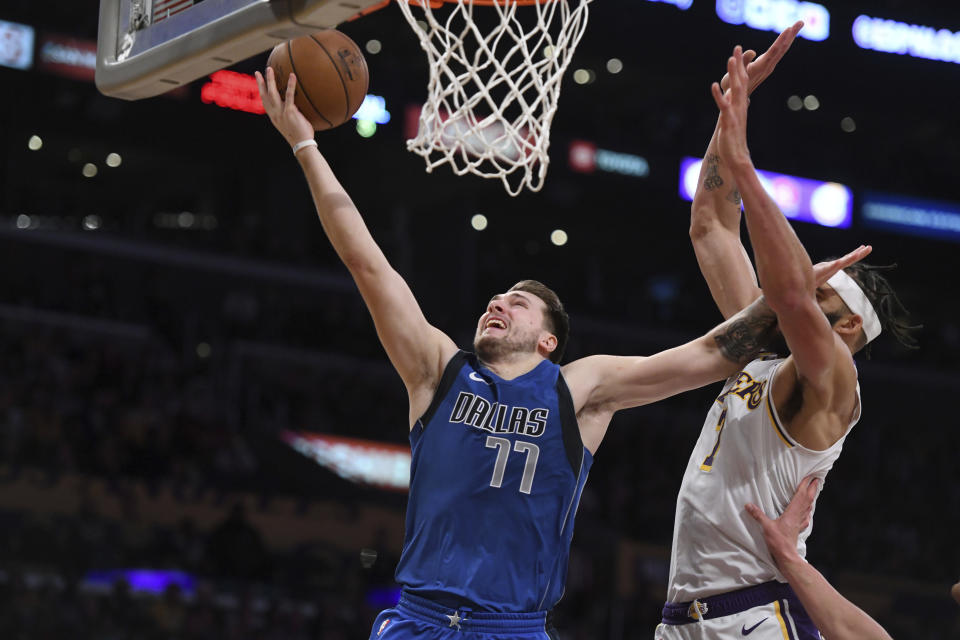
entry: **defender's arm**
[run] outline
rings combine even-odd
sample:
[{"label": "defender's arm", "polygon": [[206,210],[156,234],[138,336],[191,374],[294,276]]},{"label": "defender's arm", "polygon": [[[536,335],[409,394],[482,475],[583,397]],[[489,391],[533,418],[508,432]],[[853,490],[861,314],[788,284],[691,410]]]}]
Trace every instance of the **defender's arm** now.
[{"label": "defender's arm", "polygon": [[[741,196],[730,169],[720,156],[718,146],[720,128],[719,121],[706,151],[691,209],[690,236],[700,268],[715,301],[724,318],[730,318],[758,297],[760,293],[755,272],[740,237],[741,208]],[[751,50],[744,53],[743,58],[749,80],[748,94],[753,92],[771,73],[792,44],[803,23],[798,22],[781,33],[768,50],[754,61],[755,52]],[[721,87],[725,90],[729,80],[729,74],[721,80]]]},{"label": "defender's arm", "polygon": [[[649,403],[729,377],[764,351],[777,331],[777,316],[761,297],[735,316],[701,337],[678,347],[661,352],[649,357],[597,355],[571,362],[563,367],[563,375],[569,386],[581,427],[583,444],[594,453],[605,435],[609,420],[616,411]],[[866,253],[862,247],[840,258],[817,265],[817,282],[824,282],[841,269],[862,259]]]},{"label": "defender's arm", "polygon": [[759,276],[767,302],[777,315],[780,327],[791,349],[798,375],[813,390],[823,395],[827,405],[832,394],[834,368],[841,353],[836,336],[816,301],[813,266],[808,255],[788,222],[761,184],[752,164],[746,142],[747,90],[748,79],[742,65],[742,51],[738,46],[727,63],[731,80],[731,90],[724,95],[716,82],[711,89],[721,113],[720,153],[729,163],[744,200],[747,225],[754,248]]},{"label": "defender's arm", "polygon": [[[446,363],[457,349],[449,337],[428,323],[406,282],[391,266],[371,235],[360,214],[316,146],[307,146],[296,154],[308,183],[323,229],[338,255],[350,272],[372,316],[380,339],[392,363],[405,383],[411,398],[411,424],[425,409]],[[313,128],[294,105],[295,77],[291,74],[284,99],[280,99],[272,69],[268,67],[265,78],[258,72],[256,76],[263,104],[272,122],[291,144],[314,137]]]},{"label": "defender's arm", "polygon": [[819,630],[832,640],[892,640],[888,633],[867,614],[837,592],[821,573],[799,556],[796,549],[798,535],[808,526],[813,503],[817,494],[817,478],[809,477],[804,479],[782,515],[776,520],[769,519],[758,506],[751,504],[746,505],[746,511],[761,525],[766,544],[779,568],[793,588],[804,607]]},{"label": "defender's arm", "polygon": [[685,344],[648,357],[600,355],[587,357],[570,363],[563,368],[563,374],[570,388],[581,427],[581,436],[586,447],[593,452],[599,447],[612,414],[618,410],[646,404],[729,377],[759,353],[775,329],[776,317],[761,298],[742,312],[705,335]]}]

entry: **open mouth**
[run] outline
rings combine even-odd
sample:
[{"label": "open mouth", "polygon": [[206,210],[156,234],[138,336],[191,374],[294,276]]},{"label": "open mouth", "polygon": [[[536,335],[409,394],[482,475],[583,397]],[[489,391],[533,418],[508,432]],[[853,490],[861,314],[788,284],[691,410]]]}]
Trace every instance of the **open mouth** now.
[{"label": "open mouth", "polygon": [[501,320],[496,318],[492,318],[487,321],[485,325],[485,329],[495,328],[498,329],[506,329],[506,324]]}]

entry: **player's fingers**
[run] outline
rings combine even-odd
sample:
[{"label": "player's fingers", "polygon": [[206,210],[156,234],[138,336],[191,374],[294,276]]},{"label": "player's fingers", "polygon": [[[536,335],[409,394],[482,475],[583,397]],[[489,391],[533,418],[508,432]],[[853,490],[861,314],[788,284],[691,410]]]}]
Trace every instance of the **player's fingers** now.
[{"label": "player's fingers", "polygon": [[292,72],[289,76],[287,85],[286,89],[285,100],[285,106],[291,106],[294,104],[296,84],[296,76]]},{"label": "player's fingers", "polygon": [[258,84],[258,88],[263,106],[268,115],[272,118],[276,116],[280,102],[275,83],[273,69],[267,68],[265,75],[260,73]]},{"label": "player's fingers", "polygon": [[809,516],[812,510],[812,506],[817,494],[817,490],[819,479],[815,477],[806,477],[800,484],[796,493],[788,506],[788,510],[792,510],[798,513],[799,517],[803,522],[800,528],[805,528],[809,522]]},{"label": "player's fingers", "polygon": [[723,93],[720,87],[719,83],[714,82],[711,86],[711,92],[714,99],[718,107],[722,111],[726,106],[726,101]]},{"label": "player's fingers", "polygon": [[866,245],[861,245],[861,246],[835,261],[837,263],[834,272],[847,267],[867,257],[872,251],[872,246]]},{"label": "player's fingers", "polygon": [[255,71],[255,77],[258,89],[258,93],[265,109],[267,106],[267,96],[266,85],[263,77],[259,71]]},{"label": "player's fingers", "polygon": [[266,70],[265,80],[266,90],[268,96],[274,104],[279,101],[279,95],[277,91],[275,73],[272,67],[268,67]]},{"label": "player's fingers", "polygon": [[798,33],[804,25],[803,21],[797,21],[792,25],[779,34],[779,35],[768,51],[775,53],[777,59],[783,56],[790,47],[795,39]]},{"label": "player's fingers", "polygon": [[803,21],[798,21],[791,26],[780,33],[774,42],[760,58],[763,62],[765,75],[769,75],[793,44],[797,34],[803,25]]},{"label": "player's fingers", "polygon": [[738,78],[740,87],[743,91],[743,96],[746,101],[749,92],[749,77],[745,69],[746,68],[741,68],[738,73]]},{"label": "player's fingers", "polygon": [[744,52],[743,56],[744,64],[748,65],[753,62],[757,55],[756,51],[751,49]]},{"label": "player's fingers", "polygon": [[751,503],[745,504],[745,509],[750,516],[759,523],[762,524],[768,519],[761,509],[756,505]]},{"label": "player's fingers", "polygon": [[271,95],[272,79],[273,81],[272,70],[268,69],[266,77],[258,71],[256,73],[258,88],[262,102],[265,108],[274,108],[277,101],[274,90],[274,95]]},{"label": "player's fingers", "polygon": [[868,245],[861,245],[860,247],[835,260],[819,263],[815,267],[815,276],[818,286],[824,283],[835,274],[839,271],[867,257],[872,251],[872,246]]},{"label": "player's fingers", "polygon": [[749,78],[746,68],[747,64],[745,60],[742,51],[738,58],[740,62],[737,66],[737,73],[741,82],[741,85],[746,86]]},{"label": "player's fingers", "polygon": [[737,80],[736,65],[738,64],[737,60],[735,56],[728,57],[727,72],[730,79],[730,88],[735,88]]},{"label": "player's fingers", "polygon": [[857,261],[861,260],[869,255],[872,251],[872,245],[862,245],[852,253],[851,251],[851,260],[850,265]]},{"label": "player's fingers", "polygon": [[817,495],[820,479],[816,477],[809,477],[804,480],[806,486],[801,485],[804,495],[803,506],[804,504],[803,516],[800,525],[801,530],[807,528],[810,524],[813,505]]},{"label": "player's fingers", "polygon": [[734,49],[732,60],[729,70],[731,74],[731,88],[741,92],[744,87],[743,79],[746,74],[743,62],[742,47],[738,44]]},{"label": "player's fingers", "polygon": [[809,481],[809,477],[802,480],[780,518],[787,518],[791,521],[798,521],[802,520],[811,508],[816,492],[814,491],[812,495],[809,491]]}]

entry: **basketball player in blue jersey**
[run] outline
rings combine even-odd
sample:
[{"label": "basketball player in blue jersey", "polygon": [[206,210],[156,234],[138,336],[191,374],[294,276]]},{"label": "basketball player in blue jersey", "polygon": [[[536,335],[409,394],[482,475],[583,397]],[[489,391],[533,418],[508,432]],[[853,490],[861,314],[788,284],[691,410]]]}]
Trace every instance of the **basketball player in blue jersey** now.
[{"label": "basketball player in blue jersey", "polygon": [[[753,360],[727,382],[710,411],[685,472],[677,502],[667,601],[655,637],[659,640],[727,639],[752,635],[751,640],[818,640],[820,635],[765,546],[762,527],[743,510],[748,502],[769,514],[781,514],[803,479],[811,475],[823,479],[840,453],[844,439],[860,415],[859,385],[852,356],[885,329],[908,345],[912,343],[905,312],[886,280],[874,268],[852,265],[820,282],[804,249],[786,219],[763,188],[751,162],[746,142],[746,116],[749,92],[769,74],[803,25],[799,23],[782,33],[768,52],[755,60],[738,47],[728,62],[728,77],[711,89],[721,114],[704,161],[693,207],[691,232],[698,260],[715,300],[726,317],[755,302],[762,292],[739,236],[741,196],[765,302],[777,317],[777,336],[786,342],[777,352],[788,356],[767,355]],[[812,522],[797,539],[797,552],[802,558]]]},{"label": "basketball player in blue jersey", "polygon": [[[568,334],[568,318],[556,294],[538,282],[526,280],[491,298],[477,324],[473,353],[462,352],[446,334],[428,323],[408,286],[387,261],[352,202],[317,149],[312,127],[294,105],[295,77],[291,74],[284,99],[279,96],[271,69],[256,78],[267,115],[292,148],[305,175],[326,235],[350,272],[372,316],[381,342],[408,391],[412,466],[404,545],[396,576],[403,589],[399,604],[378,616],[370,637],[386,640],[465,638],[511,640],[549,638],[547,614],[563,594],[575,512],[592,460],[615,411],[647,403],[730,376],[756,353],[757,337],[744,334],[743,327],[772,327],[774,315],[760,302],[699,339],[651,357],[590,356],[559,367]],[[822,280],[865,255],[863,249],[820,267]]]}]

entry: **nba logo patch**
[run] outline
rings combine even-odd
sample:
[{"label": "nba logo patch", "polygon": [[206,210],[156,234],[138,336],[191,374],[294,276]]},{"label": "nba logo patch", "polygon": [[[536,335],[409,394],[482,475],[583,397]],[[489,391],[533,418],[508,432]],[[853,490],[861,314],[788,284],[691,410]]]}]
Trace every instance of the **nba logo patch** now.
[{"label": "nba logo patch", "polygon": [[708,607],[707,603],[702,603],[697,600],[694,600],[688,609],[687,615],[694,620],[700,620],[708,611]]},{"label": "nba logo patch", "polygon": [[380,626],[377,634],[378,638],[383,632],[391,620],[388,618],[383,621],[383,622]]}]

